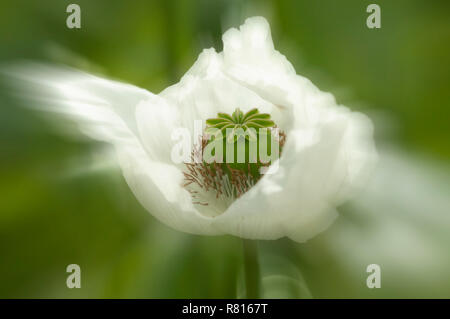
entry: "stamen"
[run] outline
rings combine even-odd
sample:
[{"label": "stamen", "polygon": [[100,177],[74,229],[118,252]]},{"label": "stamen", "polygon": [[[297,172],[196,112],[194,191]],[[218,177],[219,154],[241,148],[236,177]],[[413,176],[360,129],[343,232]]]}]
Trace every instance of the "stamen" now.
[{"label": "stamen", "polygon": [[[198,145],[201,146],[193,149],[191,156],[191,163],[185,163],[187,170],[184,174],[184,182],[183,186],[190,192],[194,204],[208,206],[209,202],[201,200],[206,196],[202,196],[199,191],[195,190],[189,186],[193,184],[205,192],[213,192],[216,199],[231,200],[231,202],[243,195],[255,185],[263,176],[263,174],[259,174],[255,176],[251,174],[250,163],[247,163],[247,172],[232,167],[227,163],[218,163],[214,162],[210,164],[203,162],[197,163],[193,160],[199,155],[203,155],[203,151],[209,141],[204,135]],[[285,132],[279,131],[279,139],[280,151],[283,147],[286,140]],[[259,167],[269,166],[271,163],[263,163],[259,161],[253,164]]]}]

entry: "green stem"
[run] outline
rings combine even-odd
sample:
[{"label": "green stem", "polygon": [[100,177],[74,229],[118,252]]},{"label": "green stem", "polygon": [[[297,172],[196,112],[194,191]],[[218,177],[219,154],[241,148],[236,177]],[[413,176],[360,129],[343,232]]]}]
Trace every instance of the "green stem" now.
[{"label": "green stem", "polygon": [[244,271],[246,290],[246,298],[251,299],[256,299],[260,297],[259,293],[260,289],[260,272],[258,258],[257,241],[253,240],[243,239],[244,263]]}]

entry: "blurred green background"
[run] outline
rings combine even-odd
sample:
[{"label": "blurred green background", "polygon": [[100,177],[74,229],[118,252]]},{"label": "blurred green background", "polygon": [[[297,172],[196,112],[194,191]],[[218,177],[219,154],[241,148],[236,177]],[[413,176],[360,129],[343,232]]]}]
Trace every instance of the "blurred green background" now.
[{"label": "blurred green background", "polygon": [[[7,64],[22,58],[63,63],[91,72],[137,85],[156,93],[179,80],[205,46],[222,50],[221,35],[230,26],[238,27],[248,16],[263,15],[270,21],[275,47],[288,57],[298,73],[310,78],[320,89],[334,93],[338,102],[368,114],[375,122],[377,143],[382,154],[389,149],[386,165],[399,175],[379,174],[370,193],[355,204],[350,203],[340,208],[341,216],[331,228],[303,245],[285,239],[259,243],[266,297],[384,298],[407,297],[450,297],[450,243],[449,196],[450,40],[450,1],[380,1],[382,29],[368,29],[366,7],[374,1],[353,0],[265,1],[211,0],[127,1],[112,0],[42,1],[5,0],[0,2],[0,64]],[[205,237],[184,234],[168,228],[157,221],[138,204],[114,163],[109,160],[106,145],[64,135],[41,114],[19,106],[4,85],[0,92],[0,297],[69,298],[232,298],[241,296],[242,253],[240,240],[231,236]],[[366,265],[378,263],[382,269],[382,289],[368,289],[366,285]],[[66,288],[66,265],[80,264],[82,272],[82,289]],[[81,29],[68,29],[66,7],[73,2],[81,6]]]}]

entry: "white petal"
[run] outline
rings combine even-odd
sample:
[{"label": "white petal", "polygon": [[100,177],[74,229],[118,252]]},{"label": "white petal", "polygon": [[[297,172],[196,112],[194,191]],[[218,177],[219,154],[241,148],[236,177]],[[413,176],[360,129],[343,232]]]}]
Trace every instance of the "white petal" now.
[{"label": "white petal", "polygon": [[[210,220],[199,214],[193,206],[190,194],[182,187],[183,179],[181,171],[167,160],[164,145],[170,137],[166,135],[174,125],[171,121],[174,111],[159,97],[147,91],[130,85],[104,79],[69,69],[27,64],[2,71],[20,82],[17,83],[23,98],[32,102],[31,104],[43,110],[61,113],[77,123],[82,131],[93,138],[111,143],[117,151],[119,162],[127,182],[137,198],[148,211],[165,224],[182,231],[199,234],[219,234],[220,232],[209,227]],[[147,152],[142,145],[141,135],[145,141]],[[147,122],[155,127],[148,127],[142,123]],[[150,116],[154,109],[156,116]]]},{"label": "white petal", "polygon": [[174,145],[179,141],[172,139],[172,134],[177,128],[182,127],[182,123],[180,117],[177,107],[169,103],[163,98],[156,95],[152,95],[147,99],[140,102],[136,108],[136,121],[140,138],[150,158],[154,161],[159,161],[171,164],[175,164],[171,158],[171,153]]},{"label": "white petal", "polygon": [[32,107],[65,115],[70,119],[75,120],[83,132],[95,139],[113,143],[126,143],[130,137],[134,137],[137,132],[137,126],[135,118],[135,109],[139,102],[148,98],[152,95],[150,92],[131,85],[104,79],[65,67],[54,67],[41,64],[26,63],[21,65],[14,65],[1,71],[10,77],[15,85],[14,89],[18,91],[19,98],[24,99]]},{"label": "white petal", "polygon": [[349,150],[349,132],[350,126],[346,117],[337,117],[334,121],[313,129],[291,131],[285,146],[278,171],[272,175],[265,175],[250,191],[234,202],[226,212],[215,219],[214,226],[222,231],[246,238],[261,239],[275,239],[286,236],[300,242],[307,240],[325,229],[333,222],[337,215],[335,208],[337,195],[346,184],[347,172],[346,159],[342,159]]},{"label": "white petal", "polygon": [[[417,295],[432,295],[438,286],[447,289],[449,280],[450,252],[447,245],[450,241],[450,216],[449,211],[450,201],[449,169],[438,161],[422,158],[414,154],[398,152],[390,145],[380,151],[379,163],[364,193],[353,201],[349,207],[349,214],[342,219],[320,240],[342,265],[353,271],[360,281],[358,270],[374,262],[389,270],[390,274],[399,283],[404,283],[408,290],[411,278],[415,278],[413,285]],[[356,224],[353,219],[359,220]]]},{"label": "white petal", "polygon": [[295,70],[286,57],[274,49],[269,25],[263,17],[254,17],[246,20],[239,30],[233,28],[227,31],[223,36],[224,49],[223,53],[224,65],[224,73],[237,82],[253,91],[266,100],[277,106],[283,114],[275,122],[288,133],[289,129],[309,122],[306,112],[308,107],[313,107],[317,104],[336,106],[333,94],[322,92],[306,78],[296,74]]},{"label": "white petal", "polygon": [[160,96],[165,98],[170,103],[177,105],[180,116],[185,126],[193,132],[193,124],[195,120],[200,120],[204,122],[206,119],[216,117],[218,112],[222,112],[231,114],[236,108],[240,108],[244,112],[256,107],[262,112],[268,113],[272,114],[275,121],[280,118],[277,108],[271,103],[263,99],[253,91],[241,85],[223,73],[223,57],[212,49],[208,49],[203,51],[194,65],[183,77],[180,82],[172,86],[161,92]]},{"label": "white petal", "polygon": [[223,53],[224,61],[224,69],[227,74],[237,81],[255,91],[262,97],[281,107],[287,107],[286,98],[289,93],[288,88],[285,84],[287,78],[295,75],[295,70],[286,57],[274,49],[268,22],[262,17],[254,17],[246,20],[239,30],[233,28],[227,31],[223,36],[224,49]]},{"label": "white petal", "polygon": [[218,230],[210,227],[211,219],[199,214],[193,205],[191,195],[182,187],[183,181],[183,177],[182,173],[176,166],[169,164],[150,160],[147,155],[142,149],[136,148],[123,148],[118,150],[119,159],[123,172],[128,184],[139,201],[152,215],[165,224],[180,231],[196,234],[207,235],[215,235],[223,233]]}]

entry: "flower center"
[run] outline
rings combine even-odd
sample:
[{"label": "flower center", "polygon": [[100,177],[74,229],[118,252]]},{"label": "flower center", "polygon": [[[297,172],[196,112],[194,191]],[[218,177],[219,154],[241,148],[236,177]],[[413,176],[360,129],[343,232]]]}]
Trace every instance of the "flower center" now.
[{"label": "flower center", "polygon": [[193,150],[191,155],[192,163],[185,163],[187,170],[184,174],[184,186],[191,194],[194,204],[205,206],[209,206],[213,200],[216,205],[220,201],[219,206],[224,210],[236,199],[243,195],[262,178],[271,164],[280,157],[287,136],[277,128],[275,123],[267,113],[259,113],[258,109],[253,109],[244,114],[238,107],[231,115],[224,113],[218,113],[217,118],[206,119],[206,127],[198,145]]}]

